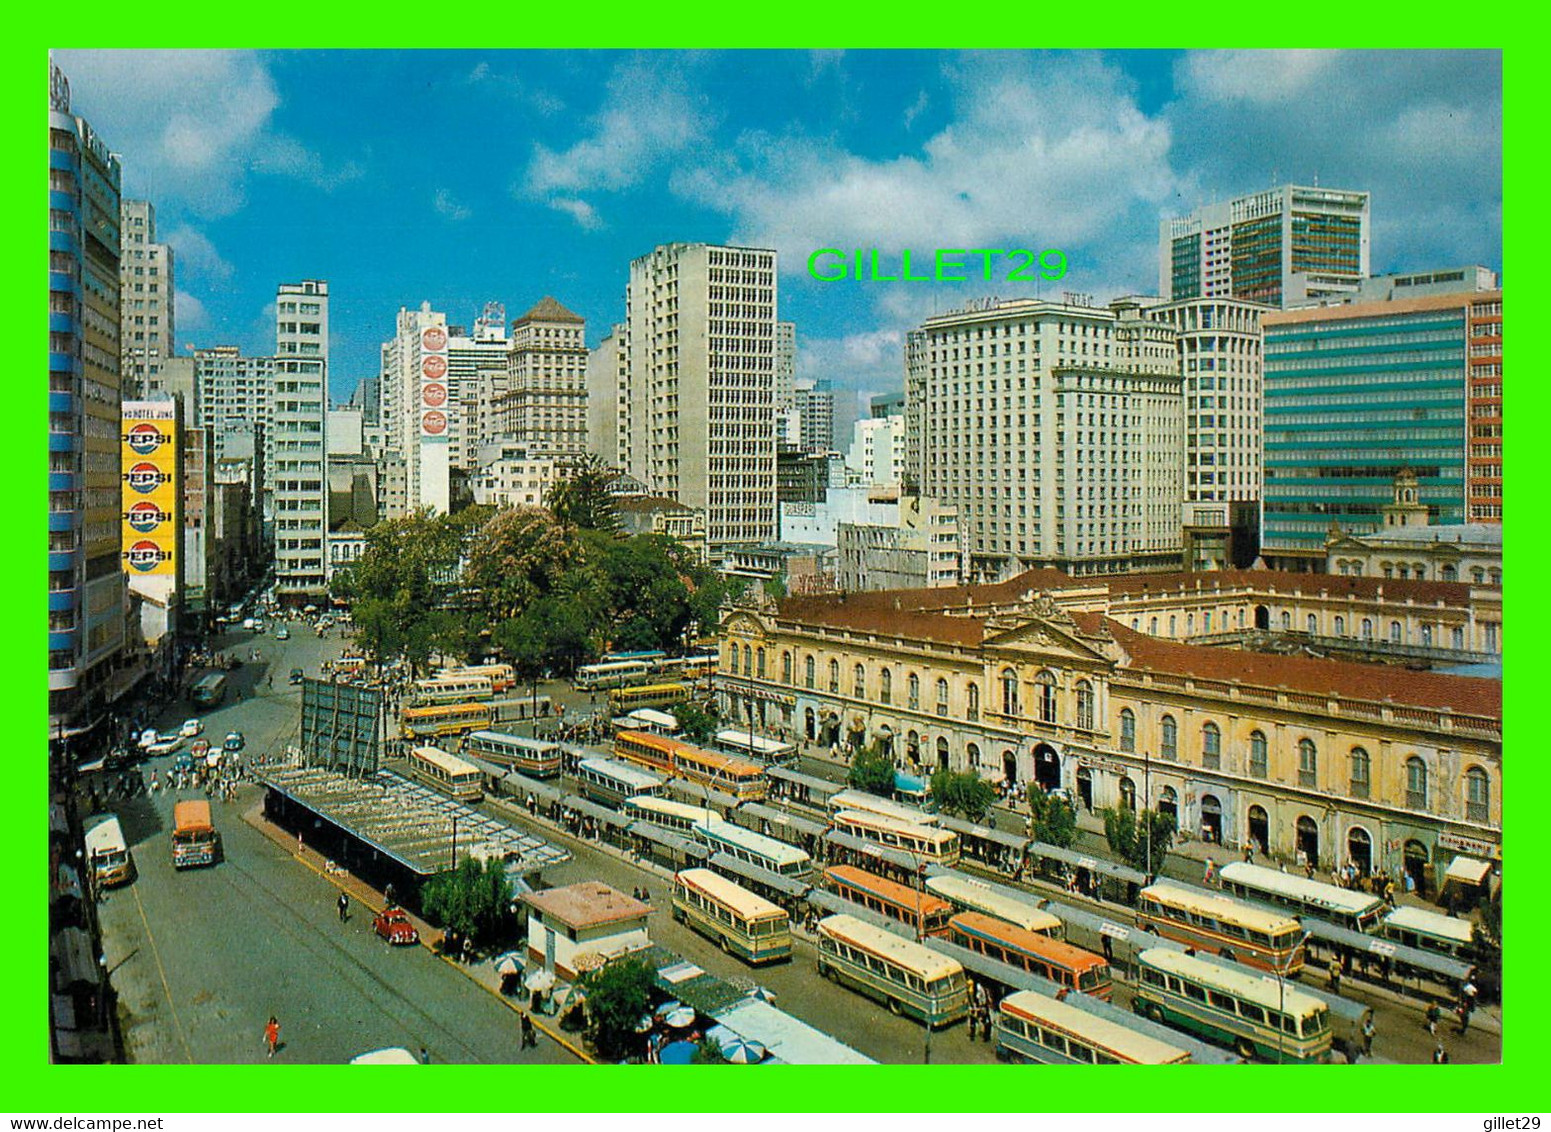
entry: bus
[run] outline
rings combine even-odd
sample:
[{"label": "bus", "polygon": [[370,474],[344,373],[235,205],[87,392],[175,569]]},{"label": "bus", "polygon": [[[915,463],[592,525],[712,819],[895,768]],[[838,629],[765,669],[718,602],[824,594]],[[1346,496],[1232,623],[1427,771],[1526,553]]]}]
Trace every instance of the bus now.
[{"label": "bus", "polygon": [[221,839],[213,824],[209,800],[198,799],[176,802],[174,808],[174,830],[172,834],[172,860],[174,868],[179,869],[204,865],[214,865],[219,859],[221,852]]},{"label": "bus", "polygon": [[480,770],[472,764],[433,746],[417,746],[410,752],[407,762],[410,776],[447,794],[458,801],[471,802],[480,800],[482,795]]},{"label": "bus", "polygon": [[463,703],[432,706],[405,707],[401,717],[401,734],[404,739],[433,738],[463,734],[472,730],[488,729],[493,721],[493,707],[488,703]]},{"label": "bus", "polygon": [[824,882],[827,889],[846,900],[909,926],[921,937],[946,935],[953,908],[948,902],[930,894],[849,865],[835,865],[824,870]]},{"label": "bus", "polygon": [[1064,934],[1064,925],[1060,918],[1030,902],[1007,895],[980,881],[956,873],[928,877],[925,883],[928,890],[951,903],[957,910],[977,912],[1012,924],[1025,931],[1060,940]]},{"label": "bus", "polygon": [[876,844],[906,852],[926,862],[951,867],[960,860],[960,843],[957,833],[935,827],[893,820],[876,814],[843,810],[833,815],[832,822],[836,831]]},{"label": "bus", "polygon": [[414,681],[407,697],[409,703],[414,706],[426,706],[481,701],[488,701],[494,698],[494,688],[491,680],[488,676],[444,675]]},{"label": "bus", "polygon": [[812,861],[808,853],[784,842],[718,819],[696,823],[690,830],[692,837],[713,853],[724,853],[734,858],[789,878],[807,880],[812,874]]},{"label": "bus", "polygon": [[649,676],[649,666],[642,660],[608,662],[582,666],[577,669],[574,679],[574,688],[579,691],[591,691],[608,688],[620,688],[643,681]]},{"label": "bus", "polygon": [[648,708],[637,708],[615,722],[618,730],[638,730],[665,735],[675,735],[680,729],[677,719],[670,713]]},{"label": "bus", "polygon": [[1298,916],[1308,915],[1361,933],[1371,933],[1377,930],[1384,911],[1383,901],[1375,896],[1244,862],[1234,862],[1221,866],[1220,875],[1224,888],[1239,897],[1286,909]]},{"label": "bus", "polygon": [[638,685],[613,690],[608,693],[609,708],[612,714],[621,715],[638,708],[656,708],[669,707],[686,702],[690,691],[685,685],[677,683],[658,683]]},{"label": "bus", "polygon": [[1333,1040],[1327,1004],[1298,988],[1250,972],[1212,963],[1187,953],[1151,947],[1137,955],[1138,974],[1131,1007],[1137,1012],[1233,1048],[1240,1058],[1299,1063],[1327,1061]]},{"label": "bus", "polygon": [[896,800],[924,810],[935,804],[931,798],[929,780],[925,777],[913,776],[897,770],[895,774],[893,795]]},{"label": "bus", "polygon": [[480,677],[489,679],[495,693],[505,692],[516,685],[515,671],[512,665],[501,663],[491,664],[456,666],[446,666],[440,669],[438,675],[444,678]]},{"label": "bus", "polygon": [[722,754],[705,750],[669,737],[628,730],[616,733],[614,747],[615,757],[636,763],[656,772],[688,779],[719,790],[742,801],[763,801],[768,787],[760,766]]},{"label": "bus", "polygon": [[223,702],[227,691],[227,676],[221,673],[209,673],[200,679],[193,688],[191,698],[194,705],[200,707],[213,707]]},{"label": "bus", "polygon": [[581,793],[592,800],[617,807],[630,798],[661,795],[664,787],[662,780],[633,766],[602,758],[585,758],[579,761],[576,777]]},{"label": "bus", "polygon": [[746,758],[748,761],[761,763],[767,766],[788,764],[797,758],[796,744],[762,737],[745,730],[728,729],[716,732],[713,741],[713,748],[727,754]]},{"label": "bus", "polygon": [[653,666],[653,672],[673,675],[687,682],[692,682],[709,677],[715,673],[718,663],[718,656],[714,655],[693,655],[676,658],[667,658],[656,662]]},{"label": "bus", "polygon": [[1397,907],[1385,917],[1380,927],[1380,934],[1385,938],[1419,950],[1438,953],[1469,963],[1475,962],[1474,928],[1471,921],[1410,906]]},{"label": "bus", "polygon": [[480,730],[469,733],[463,741],[462,753],[480,758],[537,779],[555,778],[561,773],[563,748],[560,744],[545,740],[530,739],[492,730]]},{"label": "bus", "polygon": [[87,862],[98,886],[111,887],[131,882],[135,876],[135,866],[118,818],[113,813],[89,818],[86,824],[84,839]]},{"label": "bus", "polygon": [[939,821],[938,815],[859,790],[844,789],[828,798],[826,805],[831,815],[847,810],[875,814],[895,821],[935,827]]},{"label": "bus", "polygon": [[675,876],[671,903],[673,918],[719,944],[722,950],[735,955],[753,966],[792,958],[792,942],[789,915],[785,910],[708,869],[693,868],[680,871]]},{"label": "bus", "polygon": [[1189,1052],[1084,1010],[1080,1006],[1028,990],[1019,990],[1002,998],[996,1017],[996,1048],[999,1056],[1046,1064],[1137,1064],[1154,1065],[1183,1064],[1191,1061]]},{"label": "bus", "polygon": [[1166,938],[1289,977],[1297,977],[1304,965],[1303,931],[1293,918],[1216,894],[1164,884],[1156,884],[1140,890],[1135,923]]},{"label": "bus", "polygon": [[1100,956],[1064,941],[1029,931],[983,913],[968,911],[952,916],[948,923],[948,937],[951,942],[1007,965],[1027,971],[1067,989],[1108,1001],[1112,993],[1111,973],[1107,961]]},{"label": "bus", "polygon": [[818,969],[820,976],[844,984],[885,1004],[893,1014],[914,1016],[932,1029],[954,1024],[968,1014],[969,994],[968,981],[961,964],[921,945],[847,914],[824,917],[818,924],[819,946]]},{"label": "bus", "polygon": [[643,795],[625,799],[620,807],[622,813],[634,820],[643,820],[680,833],[690,833],[696,824],[721,820],[713,810],[682,803],[651,795]]},{"label": "bus", "polygon": [[623,662],[640,662],[652,666],[659,664],[667,659],[667,653],[662,650],[642,650],[638,651],[608,652],[601,657],[601,661],[606,663]]}]

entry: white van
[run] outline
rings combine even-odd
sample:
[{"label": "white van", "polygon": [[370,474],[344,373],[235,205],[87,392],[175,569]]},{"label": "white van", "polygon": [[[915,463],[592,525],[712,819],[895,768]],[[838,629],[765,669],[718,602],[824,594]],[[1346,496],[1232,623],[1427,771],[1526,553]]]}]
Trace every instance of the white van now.
[{"label": "white van", "polygon": [[129,883],[135,876],[135,866],[117,816],[113,814],[93,816],[87,820],[85,834],[87,858],[99,885],[106,887]]}]

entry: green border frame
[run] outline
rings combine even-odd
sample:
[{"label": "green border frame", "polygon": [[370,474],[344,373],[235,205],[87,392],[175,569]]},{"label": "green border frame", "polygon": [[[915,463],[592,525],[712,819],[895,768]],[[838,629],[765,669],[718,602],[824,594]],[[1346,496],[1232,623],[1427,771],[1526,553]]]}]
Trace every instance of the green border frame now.
[{"label": "green border frame", "polygon": [[[24,326],[22,356],[38,359],[14,377],[22,391],[10,403],[21,425],[11,477],[24,504],[19,553],[5,572],[11,646],[0,653],[0,680],[19,720],[4,758],[10,769],[0,803],[15,878],[3,920],[10,941],[1,979],[11,1006],[0,1040],[7,1080],[3,1107],[11,1111],[129,1113],[246,1111],[254,1103],[305,1111],[486,1111],[495,1097],[561,1111],[867,1111],[1068,1109],[1085,1104],[1101,1111],[1289,1110],[1534,1112],[1545,1108],[1541,1007],[1549,997],[1532,949],[1545,899],[1528,884],[1507,906],[1508,936],[1525,942],[1508,950],[1505,978],[1512,1004],[1502,1066],[1371,1066],[1319,1071],[1316,1083],[1295,1067],[1185,1067],[1155,1070],[1143,1089],[1139,1070],[991,1067],[796,1067],[752,1075],[736,1072],[682,1074],[616,1067],[432,1067],[431,1075],[396,1076],[391,1091],[366,1090],[354,1069],[326,1066],[101,1067],[48,1065],[46,1033],[46,903],[37,896],[46,868],[46,763],[41,742],[46,714],[45,566],[46,396],[39,276],[46,249],[42,176],[25,171],[42,152],[47,49],[71,45],[200,46],[270,40],[278,33],[266,8],[244,11],[177,2],[157,5],[56,4],[22,15],[2,79],[9,113],[4,124],[17,175],[6,179],[7,225],[20,249],[5,285]],[[1089,9],[996,5],[974,9],[972,21],[906,9],[847,9],[801,0],[762,8],[582,9],[551,14],[511,8],[494,47],[788,47],[805,40],[884,47],[1027,46],[1036,39],[1075,48],[1108,38],[1116,48],[1171,47],[1190,37],[1250,36],[1262,47],[1318,35],[1365,46],[1460,47],[1459,36],[1515,44],[1503,54],[1506,145],[1506,189],[1528,192],[1543,160],[1535,125],[1538,83],[1531,77],[1542,38],[1514,7],[1463,8],[1434,1],[1344,7],[1336,19],[1314,26],[1305,7],[1211,11],[1211,25],[1188,9],[1129,8],[1100,23]],[[394,46],[397,40],[461,40],[473,26],[416,4],[306,8],[308,46]],[[1544,626],[1546,616],[1529,596],[1535,561],[1544,561],[1547,529],[1515,515],[1507,595],[1519,632]],[[1507,690],[1508,730],[1534,759],[1531,702],[1551,664],[1529,648],[1514,651]],[[1505,264],[1544,262],[1545,236],[1525,207],[1504,217]],[[1546,840],[1513,837],[1514,866],[1525,878],[1546,875]],[[1529,828],[1536,766],[1504,798],[1510,829]],[[1551,404],[1538,374],[1513,391],[1514,409],[1529,421]],[[1548,479],[1539,463],[1510,443],[1506,455],[1516,483]],[[1514,310],[1536,310],[1532,292],[1543,287],[1534,273],[1514,282]]]}]

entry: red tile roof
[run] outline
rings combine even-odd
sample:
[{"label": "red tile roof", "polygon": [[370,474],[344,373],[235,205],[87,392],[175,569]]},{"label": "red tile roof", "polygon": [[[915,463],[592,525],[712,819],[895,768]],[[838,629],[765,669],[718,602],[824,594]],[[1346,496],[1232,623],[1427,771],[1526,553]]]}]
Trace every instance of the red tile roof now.
[{"label": "red tile roof", "polygon": [[1388,600],[1402,602],[1408,599],[1421,603],[1467,604],[1472,586],[1468,584],[1274,571],[1225,570],[1210,572],[1185,572],[1119,575],[1102,579],[1114,595],[1141,595],[1195,592],[1198,586],[1203,594],[1218,589],[1237,591],[1248,589],[1285,594],[1300,593],[1311,597],[1323,592],[1335,598],[1349,596],[1376,601],[1381,594]]}]

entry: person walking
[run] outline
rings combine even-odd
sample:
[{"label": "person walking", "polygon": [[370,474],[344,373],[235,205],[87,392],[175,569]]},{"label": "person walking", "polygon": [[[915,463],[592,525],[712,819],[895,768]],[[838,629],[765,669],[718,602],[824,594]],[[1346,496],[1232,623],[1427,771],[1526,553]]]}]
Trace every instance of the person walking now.
[{"label": "person walking", "polygon": [[535,1028],[530,1016],[525,1012],[520,1015],[521,1032],[520,1049],[537,1048],[537,1044]]},{"label": "person walking", "polygon": [[1432,1064],[1445,1064],[1449,1063],[1449,1056],[1440,1039],[1433,1052],[1432,1059]]},{"label": "person walking", "polygon": [[1437,1034],[1437,1025],[1441,1018],[1441,1010],[1437,1002],[1430,1002],[1425,1013],[1425,1024],[1430,1035],[1436,1038]]},{"label": "person walking", "polygon": [[280,1026],[276,1017],[271,1014],[264,1029],[264,1041],[267,1051],[267,1057],[273,1058],[279,1043]]},{"label": "person walking", "polygon": [[349,899],[347,893],[342,891],[339,895],[337,903],[339,919],[342,924],[348,920]]},{"label": "person walking", "polygon": [[1331,959],[1329,966],[1329,984],[1330,994],[1339,995],[1343,964],[1340,957],[1336,956]]}]

